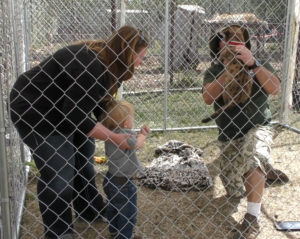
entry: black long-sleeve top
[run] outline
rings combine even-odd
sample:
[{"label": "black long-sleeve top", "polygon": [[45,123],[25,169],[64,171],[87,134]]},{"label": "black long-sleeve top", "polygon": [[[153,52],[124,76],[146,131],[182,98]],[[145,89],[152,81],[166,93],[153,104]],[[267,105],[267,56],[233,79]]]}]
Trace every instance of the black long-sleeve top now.
[{"label": "black long-sleeve top", "polygon": [[[107,90],[111,85],[106,69],[95,52],[89,49],[84,45],[73,45],[61,49],[43,61],[37,66],[31,69],[19,76],[12,89],[10,95],[11,118],[15,125],[33,130],[43,135],[62,133],[67,135],[78,130],[86,134],[96,125],[96,119],[102,111],[99,107],[100,103],[108,94]],[[94,112],[95,117],[91,117]]]}]

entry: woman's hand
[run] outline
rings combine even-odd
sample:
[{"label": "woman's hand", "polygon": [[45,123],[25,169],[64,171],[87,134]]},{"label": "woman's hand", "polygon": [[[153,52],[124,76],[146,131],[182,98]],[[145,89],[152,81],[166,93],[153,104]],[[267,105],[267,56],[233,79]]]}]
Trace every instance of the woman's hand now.
[{"label": "woman's hand", "polygon": [[[254,69],[253,70],[254,73],[260,84],[268,94],[274,95],[278,95],[281,89],[281,83],[278,77],[264,67],[262,66]],[[255,62],[255,58],[253,56],[251,52],[247,47],[243,46],[236,46],[235,51],[238,53],[237,58],[241,60],[244,64],[248,66],[252,66]]]},{"label": "woman's hand", "polygon": [[237,59],[241,60],[245,65],[250,66],[254,64],[255,63],[255,59],[252,54],[252,53],[247,47],[242,45],[237,45],[234,50],[237,54]]},{"label": "woman's hand", "polygon": [[98,122],[92,130],[87,134],[88,136],[99,140],[106,141],[108,140],[109,141],[115,144],[121,148],[122,149],[126,149],[130,148],[129,144],[127,142],[128,137],[132,137],[131,135],[127,134],[118,134],[108,129],[103,125],[99,122]]}]

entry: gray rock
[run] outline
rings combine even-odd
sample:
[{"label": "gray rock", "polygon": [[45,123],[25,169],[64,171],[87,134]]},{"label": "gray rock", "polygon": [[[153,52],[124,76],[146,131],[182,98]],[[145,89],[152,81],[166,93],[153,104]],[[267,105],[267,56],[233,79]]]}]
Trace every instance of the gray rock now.
[{"label": "gray rock", "polygon": [[204,190],[212,186],[212,181],[205,163],[201,157],[203,151],[187,144],[176,140],[172,140],[159,147],[155,150],[156,157],[149,166],[145,168],[144,173],[145,174],[137,176],[142,180],[139,181],[141,185],[147,186],[151,188],[160,188],[172,191],[197,191]]}]

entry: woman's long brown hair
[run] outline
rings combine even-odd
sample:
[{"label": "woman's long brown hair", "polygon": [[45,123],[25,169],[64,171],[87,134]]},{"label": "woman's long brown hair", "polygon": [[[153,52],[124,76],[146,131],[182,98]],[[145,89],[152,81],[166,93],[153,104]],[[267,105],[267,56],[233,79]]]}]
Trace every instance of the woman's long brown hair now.
[{"label": "woman's long brown hair", "polygon": [[98,53],[100,58],[107,67],[109,73],[110,79],[112,82],[110,92],[111,96],[118,91],[117,90],[122,82],[128,80],[133,76],[134,72],[134,55],[140,52],[144,48],[148,47],[148,40],[142,31],[136,29],[130,26],[124,26],[116,31],[106,40],[91,41],[87,42],[88,48]]}]

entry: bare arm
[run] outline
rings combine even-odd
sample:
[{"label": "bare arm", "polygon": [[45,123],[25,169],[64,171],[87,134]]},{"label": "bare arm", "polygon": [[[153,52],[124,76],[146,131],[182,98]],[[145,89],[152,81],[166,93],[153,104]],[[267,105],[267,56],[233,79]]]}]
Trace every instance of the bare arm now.
[{"label": "bare arm", "polygon": [[135,146],[136,149],[138,149],[142,147],[143,146],[148,134],[150,133],[150,131],[149,127],[144,125],[143,127],[142,125],[140,132],[138,134],[137,138],[137,142]]},{"label": "bare arm", "polygon": [[221,76],[214,81],[205,85],[203,88],[203,98],[206,104],[210,105],[222,95],[224,88],[223,86],[226,79],[226,72],[224,72]]},{"label": "bare arm", "polygon": [[268,94],[273,95],[278,95],[281,89],[281,83],[279,79],[271,72],[264,67],[262,66],[252,69],[255,74],[260,84]]},{"label": "bare arm", "polygon": [[98,122],[95,126],[88,134],[89,138],[90,137],[104,141],[108,141],[107,140],[113,143],[114,143],[120,147],[120,149],[129,149],[130,147],[128,143],[127,142],[127,138],[130,136],[126,134],[117,134],[113,132],[108,129],[102,124]]}]

